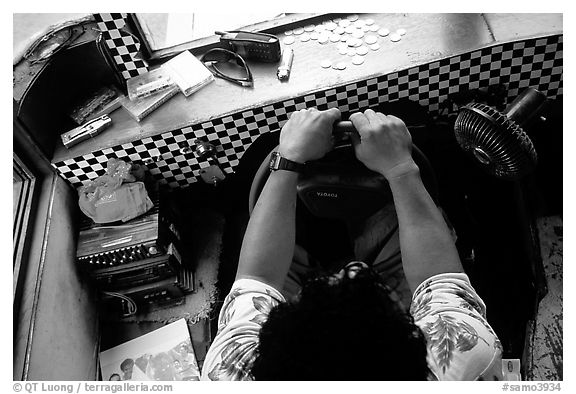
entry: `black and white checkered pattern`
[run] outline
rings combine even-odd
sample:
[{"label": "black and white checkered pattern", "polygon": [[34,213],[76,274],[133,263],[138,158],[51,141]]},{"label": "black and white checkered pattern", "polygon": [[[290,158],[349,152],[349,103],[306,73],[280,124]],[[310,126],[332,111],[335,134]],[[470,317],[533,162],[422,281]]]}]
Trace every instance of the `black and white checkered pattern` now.
[{"label": "black and white checkered pattern", "polygon": [[183,128],[145,139],[128,143],[53,164],[65,179],[69,180],[74,186],[79,186],[105,173],[105,162],[111,157],[140,162],[150,157],[161,156],[161,160],[148,166],[159,182],[173,188],[184,187],[197,181],[200,170],[210,164],[196,159],[193,153],[184,154],[181,147],[196,138],[212,141],[219,147],[217,155],[221,166],[226,173],[232,173],[245,151],[260,134],[279,130],[288,119],[289,114],[302,108],[315,107],[321,110],[336,107],[342,111],[345,119],[351,112],[404,98],[416,101],[428,108],[432,115],[437,114],[442,104],[450,95],[463,90],[472,90],[502,83],[507,88],[509,103],[526,87],[534,87],[552,99],[562,94],[562,35],[495,45],[397,72],[329,89],[283,101]]},{"label": "black and white checkered pattern", "polygon": [[98,27],[103,33],[104,40],[108,48],[124,79],[129,79],[148,71],[148,66],[145,61],[133,58],[138,53],[141,45],[134,36],[128,33],[128,29],[125,19],[128,15],[124,13],[101,13],[94,15]]}]

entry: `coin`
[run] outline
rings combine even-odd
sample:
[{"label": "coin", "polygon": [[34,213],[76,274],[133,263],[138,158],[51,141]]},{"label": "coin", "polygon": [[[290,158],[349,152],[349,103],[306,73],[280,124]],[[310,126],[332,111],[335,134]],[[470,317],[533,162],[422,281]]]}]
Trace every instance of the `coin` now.
[{"label": "coin", "polygon": [[378,34],[383,37],[388,36],[390,32],[389,30],[385,28],[380,28],[382,29],[378,30]]},{"label": "coin", "polygon": [[373,19],[369,18],[365,20],[364,19],[364,23],[367,25],[372,25],[376,22]]},{"label": "coin", "polygon": [[333,69],[334,68],[338,70],[342,70],[346,69],[346,63],[342,62],[340,62],[338,63],[334,65],[333,64]]},{"label": "coin", "polygon": [[377,32],[380,28],[380,26],[376,24],[373,24],[369,26],[369,31],[373,32]]},{"label": "coin", "polygon": [[330,41],[333,42],[339,42],[341,37],[339,34],[331,34],[330,37]]},{"label": "coin", "polygon": [[294,34],[293,33],[293,31],[292,30],[288,30],[283,33],[287,36]]},{"label": "coin", "polygon": [[360,28],[365,25],[364,21],[360,19],[358,20],[357,20],[353,22],[353,26],[357,28]]},{"label": "coin", "polygon": [[378,50],[379,48],[380,50],[380,45],[377,43],[369,45],[369,48],[374,51]]},{"label": "coin", "polygon": [[320,34],[318,38],[318,42],[321,44],[324,44],[328,42],[329,38],[328,34],[322,33],[324,34]]},{"label": "coin", "polygon": [[335,18],[331,20],[333,21],[332,22],[336,23],[337,24],[343,19],[341,18]]},{"label": "coin", "polygon": [[348,38],[346,42],[349,47],[358,47],[358,46],[362,45],[362,40],[355,38]]},{"label": "coin", "polygon": [[304,29],[306,32],[310,32],[314,31],[315,27],[315,25],[311,24],[312,25],[308,25],[304,27]]},{"label": "coin", "polygon": [[356,65],[360,65],[364,63],[365,59],[363,56],[354,56],[352,59],[352,63]]},{"label": "coin", "polygon": [[324,26],[322,25],[317,25],[314,30],[319,33],[324,32],[326,30]]},{"label": "coin", "polygon": [[397,29],[396,33],[401,36],[405,35],[407,31],[405,30],[407,29],[399,28],[401,29]]},{"label": "coin", "polygon": [[288,36],[284,38],[283,41],[284,44],[289,45],[293,44],[295,42],[295,38],[292,36]]},{"label": "coin", "polygon": [[301,42],[306,42],[310,40],[311,38],[309,34],[307,33],[303,33],[300,37]]},{"label": "coin", "polygon": [[351,57],[356,56],[356,50],[353,48],[349,48],[348,50],[347,48],[347,52],[346,54]]},{"label": "coin", "polygon": [[367,44],[373,44],[377,42],[377,37],[373,35],[369,35],[364,38],[364,39]]},{"label": "coin", "polygon": [[361,55],[362,56],[367,54],[369,50],[368,49],[366,46],[361,46],[357,48],[356,47],[355,51],[357,55]]},{"label": "coin", "polygon": [[346,17],[347,19],[348,20],[353,22],[354,21],[358,20],[359,16],[355,14],[351,15],[350,15]]},{"label": "coin", "polygon": [[358,29],[356,29],[352,34],[353,37],[359,39],[363,37],[364,37],[364,32],[362,30]]},{"label": "coin", "polygon": [[393,42],[397,42],[401,40],[401,36],[400,35],[396,33],[392,33],[391,35],[390,33],[390,40]]},{"label": "coin", "polygon": [[338,26],[333,22],[329,22],[325,24],[325,28],[330,31],[332,31]]},{"label": "coin", "polygon": [[319,33],[318,33],[315,31],[310,33],[310,39],[313,40],[317,40],[319,37]]},{"label": "coin", "polygon": [[342,55],[346,55],[348,51],[348,49],[346,45],[342,46],[344,47],[338,47],[338,52]]},{"label": "coin", "polygon": [[322,68],[330,68],[332,65],[331,61],[329,60],[323,60],[320,64]]},{"label": "coin", "polygon": [[345,33],[352,34],[356,29],[352,26],[348,26],[344,29],[345,31]]},{"label": "coin", "polygon": [[349,26],[350,26],[351,22],[348,20],[346,19],[341,20],[339,23],[338,23],[340,27],[345,28]]},{"label": "coin", "polygon": [[334,29],[333,33],[340,35],[344,34],[345,32],[344,28],[343,28],[339,26]]},{"label": "coin", "polygon": [[297,28],[293,30],[293,34],[298,35],[302,34],[304,33],[304,29],[302,28]]}]

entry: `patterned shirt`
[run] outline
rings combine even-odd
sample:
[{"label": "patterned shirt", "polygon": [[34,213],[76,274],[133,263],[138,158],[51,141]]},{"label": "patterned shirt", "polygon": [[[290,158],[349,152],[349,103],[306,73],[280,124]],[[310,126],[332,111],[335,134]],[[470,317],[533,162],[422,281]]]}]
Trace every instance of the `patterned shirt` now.
[{"label": "patterned shirt", "polygon": [[[501,380],[501,367],[502,347],[496,335],[486,320],[486,307],[472,287],[467,275],[459,273],[447,273],[433,276],[419,285],[413,295],[410,311],[416,323],[426,335],[428,353],[427,362],[437,380]],[[202,374],[202,380],[253,380],[250,372],[259,339],[259,332],[271,309],[278,304],[285,301],[284,297],[275,289],[259,281],[250,279],[240,279],[233,284],[230,294],[226,297],[219,316],[218,331],[205,359]]]}]

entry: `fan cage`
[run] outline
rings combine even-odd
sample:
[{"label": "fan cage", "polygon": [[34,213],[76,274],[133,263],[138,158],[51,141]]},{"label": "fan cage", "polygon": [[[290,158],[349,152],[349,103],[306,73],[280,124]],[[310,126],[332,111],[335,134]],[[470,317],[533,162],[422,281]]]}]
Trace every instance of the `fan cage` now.
[{"label": "fan cage", "polygon": [[526,133],[518,124],[490,106],[480,103],[471,103],[466,106],[457,117],[454,130],[457,141],[462,148],[481,166],[486,170],[499,178],[513,180],[525,175],[533,169],[537,161],[537,155],[532,142]]}]

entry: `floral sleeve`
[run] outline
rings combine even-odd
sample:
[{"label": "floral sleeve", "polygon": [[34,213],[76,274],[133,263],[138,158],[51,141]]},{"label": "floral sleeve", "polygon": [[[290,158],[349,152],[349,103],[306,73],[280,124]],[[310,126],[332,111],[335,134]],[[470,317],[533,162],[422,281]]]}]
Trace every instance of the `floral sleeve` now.
[{"label": "floral sleeve", "polygon": [[486,320],[486,307],[471,285],[467,275],[459,273],[438,274],[421,283],[414,293],[410,310],[415,321],[425,334],[428,344],[428,363],[437,380],[501,380],[501,367],[502,347],[495,333]]},{"label": "floral sleeve", "polygon": [[218,320],[218,332],[206,356],[202,371],[202,380],[252,380],[250,372],[258,343],[261,326],[266,320],[271,309],[279,303],[285,301],[284,297],[275,289],[261,282],[250,279],[240,279],[234,283],[230,292],[224,301]]}]

